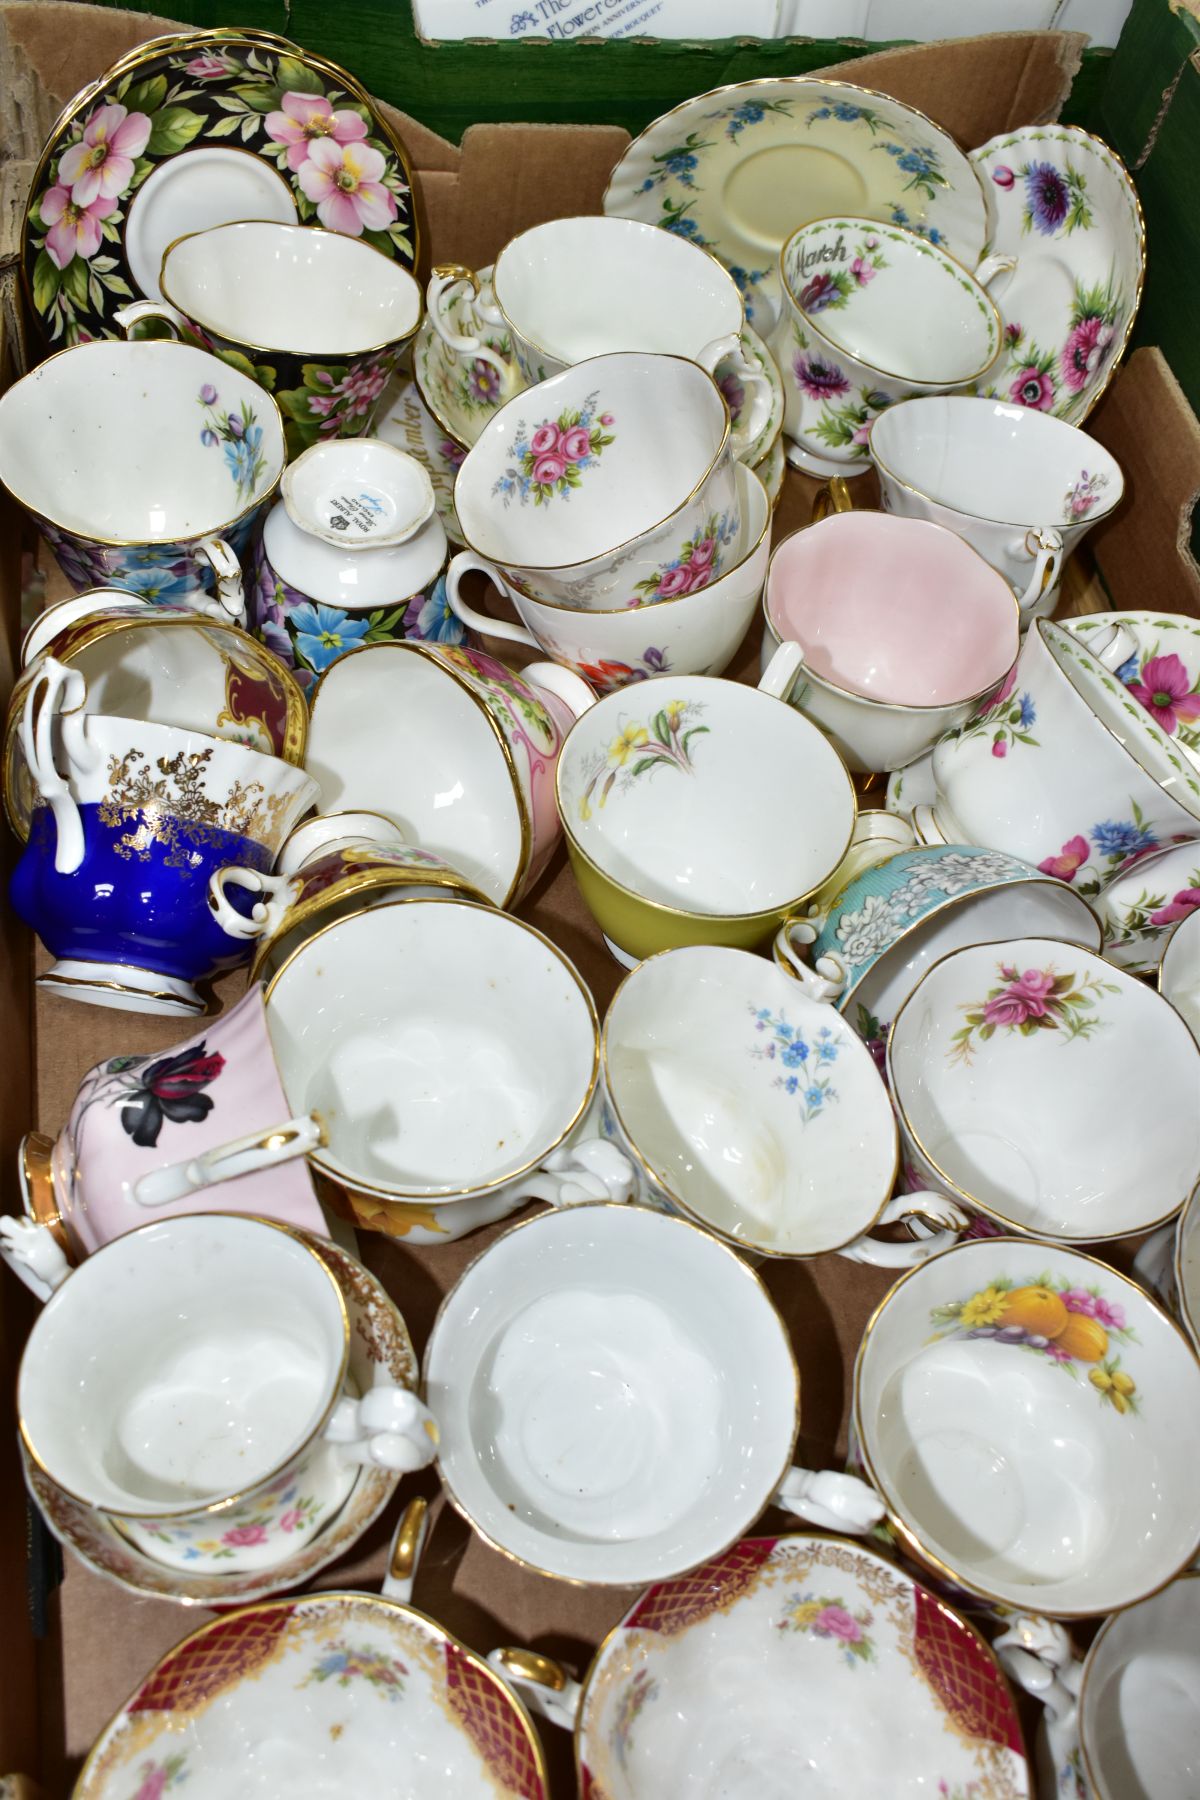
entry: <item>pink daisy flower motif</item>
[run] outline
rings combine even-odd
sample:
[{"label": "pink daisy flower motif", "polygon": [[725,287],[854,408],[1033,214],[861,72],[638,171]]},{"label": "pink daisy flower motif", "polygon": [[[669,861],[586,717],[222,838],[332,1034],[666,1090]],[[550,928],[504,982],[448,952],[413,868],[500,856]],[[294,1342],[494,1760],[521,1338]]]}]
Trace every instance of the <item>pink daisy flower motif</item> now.
[{"label": "pink daisy flower motif", "polygon": [[49,227],[45,247],[51,259],[60,270],[65,270],[77,254],[84,261],[96,255],[102,241],[102,221],[117,209],[117,200],[101,196],[84,206],[75,201],[67,188],[57,184],[43,196],[39,208],[42,221]]},{"label": "pink daisy flower motif", "polygon": [[1018,372],[1009,389],[1009,397],[1014,403],[1048,413],[1054,405],[1055,391],[1053,378],[1032,364]]},{"label": "pink daisy flower motif", "polygon": [[325,228],[358,238],[365,231],[386,231],[397,215],[396,201],[381,181],[386,165],[382,153],[361,142],[339,142],[328,136],[313,143],[298,173],[299,184],[306,197],[316,205],[318,217]]},{"label": "pink daisy flower motif", "polygon": [[1151,658],[1142,666],[1141,680],[1128,684],[1128,692],[1141,704],[1168,735],[1173,735],[1181,721],[1190,721],[1200,717],[1200,694],[1192,691],[1187,669],[1178,655],[1171,653]]},{"label": "pink daisy flower motif", "polygon": [[361,141],[367,137],[367,125],[358,114],[345,109],[335,111],[326,97],[288,91],[281,98],[281,110],[268,113],[265,122],[266,134],[274,141],[288,145],[286,163],[293,172],[299,172],[318,143],[331,140],[342,145]]},{"label": "pink daisy flower motif", "polygon": [[1110,351],[1115,331],[1099,317],[1091,316],[1080,321],[1069,334],[1060,356],[1061,371],[1064,383],[1071,391],[1077,392],[1083,388]]},{"label": "pink daisy flower motif", "polygon": [[98,108],[87,121],[82,142],[70,147],[61,157],[58,174],[59,184],[70,189],[72,201],[79,207],[88,207],[98,199],[113,200],[122,194],[133,180],[135,159],[143,154],[150,136],[151,120],[141,112],[129,113],[123,105],[113,103]]},{"label": "pink daisy flower motif", "polygon": [[1077,835],[1063,844],[1060,854],[1049,857],[1038,864],[1039,871],[1070,883],[1080,867],[1086,863],[1090,855],[1090,847],[1083,835]]}]

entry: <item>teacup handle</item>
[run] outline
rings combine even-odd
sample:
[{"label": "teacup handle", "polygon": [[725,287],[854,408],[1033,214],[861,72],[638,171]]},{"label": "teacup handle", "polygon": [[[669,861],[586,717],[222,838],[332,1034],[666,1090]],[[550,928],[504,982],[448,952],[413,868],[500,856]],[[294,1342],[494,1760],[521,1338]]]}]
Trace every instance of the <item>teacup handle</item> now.
[{"label": "teacup handle", "polygon": [[400,1517],[390,1545],[387,1566],[381,1585],[381,1596],[405,1604],[411,1603],[414,1581],[428,1534],[428,1500],[418,1496],[409,1501]]},{"label": "teacup handle", "polygon": [[[71,784],[72,777],[95,770],[99,757],[86,738],[86,682],[81,671],[46,656],[26,696],[19,727],[20,744],[40,798],[50,806],[56,827],[55,871],[68,875],[80,868],[85,848],[81,814]],[[56,719],[59,725],[59,747],[67,762],[68,776],[59,775],[55,754],[54,731]]]},{"label": "teacup handle", "polygon": [[695,361],[713,376],[717,366],[726,357],[733,358],[738,377],[753,396],[748,413],[736,428],[731,427],[731,443],[735,455],[740,455],[759,435],[767,423],[772,405],[772,387],[762,369],[755,366],[745,352],[739,334],[731,333],[724,337],[714,340],[702,349]]},{"label": "teacup handle", "polygon": [[281,1124],[206,1151],[189,1160],[165,1166],[145,1174],[133,1185],[133,1198],[140,1207],[155,1207],[183,1199],[196,1191],[307,1155],[324,1143],[324,1134],[318,1117],[314,1113],[287,1120]]},{"label": "teacup handle", "polygon": [[553,1206],[565,1206],[601,1201],[626,1203],[632,1200],[636,1189],[635,1172],[628,1158],[610,1141],[601,1137],[589,1137],[554,1152],[542,1162],[540,1171],[523,1184],[523,1191],[529,1198],[541,1200]]},{"label": "teacup handle", "polygon": [[1023,543],[1024,552],[1035,561],[1025,590],[1018,598],[1018,605],[1022,614],[1028,613],[1047,590],[1057,581],[1063,559],[1063,539],[1056,529],[1047,527],[1026,531]]},{"label": "teacup handle", "polygon": [[819,522],[832,514],[854,511],[854,505],[847,479],[836,475],[822,485],[814,497],[811,515],[811,523]]},{"label": "teacup handle", "polygon": [[196,554],[208,563],[213,571],[216,583],[216,592],[212,601],[203,596],[190,603],[196,611],[204,613],[220,622],[232,622],[244,628],[247,623],[242,572],[237,556],[223,538],[210,537],[202,540],[196,545]]},{"label": "teacup handle", "polygon": [[1084,1664],[1074,1657],[1069,1638],[1061,1625],[1041,1615],[1021,1615],[993,1643],[993,1648],[1006,1672],[1028,1693],[1044,1705],[1046,1730],[1062,1800],[1075,1800],[1081,1790],[1073,1774],[1079,1746],[1079,1694]]},{"label": "teacup handle", "polygon": [[954,1245],[969,1223],[968,1217],[949,1197],[933,1189],[893,1196],[880,1214],[875,1226],[903,1223],[924,1228],[922,1235],[907,1242],[879,1241],[868,1232],[836,1252],[850,1260],[883,1268],[912,1268]]},{"label": "teacup handle", "polygon": [[463,576],[472,569],[486,575],[502,594],[508,594],[508,589],[495,565],[471,551],[464,550],[457,553],[450,562],[445,578],[447,603],[454,614],[465,626],[481,634],[526,645],[541,650],[541,646],[533,633],[523,626],[489,617],[475,610],[460,595],[460,584]]},{"label": "teacup handle", "polygon": [[782,700],[787,700],[803,667],[803,653],[800,645],[792,640],[784,640],[779,644],[757,683],[759,691]]},{"label": "teacup handle", "polygon": [[830,1471],[814,1471],[793,1465],[771,1496],[769,1503],[826,1530],[864,1536],[884,1519],[885,1506],[873,1487],[856,1476]]},{"label": "teacup handle", "polygon": [[805,993],[816,1002],[831,1003],[838,999],[846,985],[846,971],[837,953],[830,953],[820,958],[815,966],[810,966],[800,955],[797,945],[812,945],[817,935],[817,929],[813,922],[801,918],[785,921],[776,934],[773,947],[775,959],[798,982]]},{"label": "teacup handle", "polygon": [[561,702],[575,721],[596,702],[597,695],[584,678],[564,665],[548,661],[538,661],[526,665],[520,672],[521,678],[531,686]]},{"label": "teacup handle", "polygon": [[68,1257],[48,1227],[24,1216],[0,1215],[0,1259],[43,1304],[72,1272]]},{"label": "teacup handle", "polygon": [[487,1662],[535,1713],[550,1722],[570,1732],[575,1729],[582,1697],[582,1685],[571,1678],[561,1664],[549,1657],[517,1647],[500,1647],[488,1653]]},{"label": "teacup handle", "polygon": [[1111,627],[1108,637],[1098,645],[1089,639],[1084,646],[1110,671],[1116,671],[1137,652],[1138,644],[1134,634],[1124,624],[1114,623]]},{"label": "teacup handle", "polygon": [[[301,885],[294,877],[267,874],[238,865],[230,865],[214,872],[208,884],[208,904],[218,924],[227,935],[240,941],[255,940],[274,934],[280,927],[287,912],[299,895]],[[265,896],[257,901],[248,916],[238,911],[228,897],[225,890],[229,885]]]},{"label": "teacup handle", "polygon": [[335,1446],[340,1459],[357,1465],[382,1467],[400,1473],[411,1473],[427,1466],[435,1457],[439,1440],[436,1424],[432,1415],[411,1390],[385,1381],[357,1399],[343,1394],[323,1432],[325,1441]]},{"label": "teacup handle", "polygon": [[1017,266],[1017,258],[1010,255],[995,254],[982,260],[974,271],[974,278],[984,289],[1000,274],[1014,270]]},{"label": "teacup handle", "polygon": [[517,373],[515,363],[507,361],[485,344],[477,331],[469,335],[455,332],[449,321],[446,298],[450,290],[465,283],[470,288],[470,298],[466,302],[466,309],[474,321],[501,327],[506,323],[499,309],[481,299],[479,277],[466,265],[450,263],[434,266],[426,291],[426,309],[437,334],[448,348],[461,357],[466,356],[487,363],[503,376],[511,376]]},{"label": "teacup handle", "polygon": [[181,328],[186,322],[182,314],[166,303],[144,299],[114,310],[113,318],[115,322],[123,328],[127,340],[132,340],[135,326],[145,322],[156,321],[166,325],[171,336],[178,340]]}]

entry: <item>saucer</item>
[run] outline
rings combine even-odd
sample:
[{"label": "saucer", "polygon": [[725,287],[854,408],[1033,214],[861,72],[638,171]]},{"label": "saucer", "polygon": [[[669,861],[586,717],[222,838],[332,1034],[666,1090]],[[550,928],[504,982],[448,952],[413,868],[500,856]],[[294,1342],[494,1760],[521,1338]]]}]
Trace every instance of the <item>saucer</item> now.
[{"label": "saucer", "polygon": [[871,466],[869,459],[844,460],[840,461],[825,458],[793,440],[787,439],[785,446],[786,461],[801,472],[817,479],[825,480],[853,475],[864,471]]},{"label": "saucer", "polygon": [[128,1795],[161,1795],[184,1783],[189,1800],[226,1800],[229,1795],[369,1794],[377,1800],[545,1800],[547,1781],[541,1742],[524,1708],[503,1679],[434,1621],[406,1605],[365,1593],[346,1592],[263,1605],[205,1624],[167,1653],[100,1736],[73,1790],[74,1800],[127,1800]]},{"label": "saucer", "polygon": [[[785,405],[785,395],[781,373],[773,355],[758,333],[746,326],[740,335],[741,352],[749,363],[762,372],[769,386],[771,399],[769,414],[758,434],[739,453],[740,460],[754,468],[769,456],[781,434]],[[725,397],[730,413],[731,427],[736,430],[745,404],[745,388],[730,356],[717,363],[713,372],[715,381]]]},{"label": "saucer", "polygon": [[1100,398],[1119,363],[1136,317],[1144,280],[1145,234],[1139,199],[1126,168],[1104,142],[1079,128],[1053,125],[1023,128],[993,139],[969,155],[986,195],[990,251],[1016,258],[1016,269],[993,280],[989,288],[1005,327],[1004,351],[978,392],[1038,409],[1080,426]]},{"label": "saucer", "polygon": [[425,468],[433,487],[436,513],[441,520],[449,541],[457,548],[464,547],[465,541],[454,504],[454,482],[467,451],[437,421],[425,405],[415,379],[409,376],[400,378],[388,389],[380,408],[375,429],[376,436],[413,456]]},{"label": "saucer", "polygon": [[1135,639],[1136,649],[1115,673],[1143,709],[1182,748],[1192,762],[1200,765],[1200,622],[1179,614],[1161,614],[1150,611],[1105,612],[1063,621],[1064,627],[1091,649],[1093,638],[1107,638],[1114,626],[1123,627]]},{"label": "saucer", "polygon": [[755,470],[763,482],[773,511],[778,505],[782,493],[787,466],[787,460],[784,443],[781,436],[776,438],[775,442]]},{"label": "saucer", "polygon": [[133,297],[161,298],[158,279],[163,252],[176,237],[242,218],[317,225],[364,239],[411,270],[419,249],[407,157],[398,138],[357,81],[337,65],[266,32],[217,29],[162,36],[136,47],[80,92],[60,116],[37,165],[25,217],[22,270],[32,311],[47,341],[60,345],[125,335],[114,314]]},{"label": "saucer", "polygon": [[[71,1497],[33,1464],[22,1446],[22,1458],[27,1487],[52,1535],[93,1571],[129,1591],[169,1600],[182,1605],[237,1606],[289,1592],[302,1585],[353,1547],[389,1503],[402,1477],[399,1473],[374,1464],[363,1467],[347,1499],[331,1522],[294,1554],[271,1567],[226,1574],[203,1574],[157,1561],[135,1547],[114,1522]],[[384,1366],[397,1383],[415,1389],[419,1369],[404,1321],[376,1281],[337,1245],[306,1237],[335,1275],[351,1317],[351,1372],[360,1391],[371,1388],[376,1367]]]},{"label": "saucer", "polygon": [[633,141],[615,166],[602,202],[605,213],[663,226],[714,254],[728,269],[744,295],[748,323],[767,336],[779,315],[781,293],[778,259],[783,240],[803,223],[846,212],[919,230],[973,268],[983,250],[987,229],[985,201],[973,166],[951,137],[920,112],[873,90],[808,76],[742,81],[691,98],[654,122]]}]

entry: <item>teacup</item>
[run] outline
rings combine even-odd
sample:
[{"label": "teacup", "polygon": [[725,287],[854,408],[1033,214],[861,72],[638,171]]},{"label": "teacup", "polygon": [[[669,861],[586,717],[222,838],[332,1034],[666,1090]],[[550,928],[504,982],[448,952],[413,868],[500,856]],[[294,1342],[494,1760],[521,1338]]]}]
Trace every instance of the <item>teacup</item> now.
[{"label": "teacup", "polygon": [[868,468],[868,432],[874,416],[909,395],[966,388],[982,377],[1001,351],[1002,323],[984,285],[1013,262],[996,256],[979,265],[974,277],[942,250],[911,230],[862,217],[818,219],[796,230],[782,245],[780,256],[784,309],[769,343],[784,374],[786,396],[785,433],[804,456],[852,470]]},{"label": "teacup", "polygon": [[320,679],[313,694],[307,766],[320,785],[325,809],[379,812],[393,820],[405,840],[438,854],[499,906],[513,905],[541,876],[560,838],[551,778],[574,716],[593,702],[592,690],[572,671],[548,663],[530,664],[520,674],[481,651],[409,641],[369,646],[336,660]]},{"label": "teacup", "polygon": [[901,401],[880,414],[870,424],[868,449],[880,481],[882,506],[895,514],[945,525],[969,542],[1015,589],[1024,623],[1054,611],[1062,567],[1089,530],[1118,507],[1125,482],[1119,465],[1104,447],[1076,427],[1033,409],[975,397],[927,396]]},{"label": "teacup", "polygon": [[245,1570],[271,1567],[321,1531],[348,1497],[364,1464],[413,1471],[431,1460],[437,1432],[414,1392],[379,1369],[374,1385],[360,1396],[349,1386],[350,1324],[342,1291],[322,1258],[302,1235],[257,1218],[195,1214],[144,1226],[100,1248],[51,1296],[29,1335],[17,1383],[22,1449],[59,1488],[115,1523],[131,1542],[159,1562]]},{"label": "teacup", "polygon": [[81,344],[51,356],[0,397],[0,481],[33,518],[76,590],[114,586],[167,603],[180,602],[222,618],[245,619],[240,562],[259,519],[275,494],[285,461],[283,426],[278,404],[255,381],[204,351],[173,342],[104,342]]},{"label": "teacup", "polygon": [[[755,690],[742,684],[698,676],[644,682],[609,695],[581,715],[563,746],[557,770],[557,799],[575,879],[613,954],[628,965],[661,949],[696,943],[756,949],[828,878],[849,846],[855,818],[854,790],[839,754],[814,725],[783,701],[800,661],[795,645],[784,645]],[[793,811],[782,803],[788,796],[803,798]]]},{"label": "teacup", "polygon": [[1187,1793],[1200,1759],[1200,1726],[1194,1698],[1200,1673],[1200,1573],[1187,1571],[1160,1591],[1105,1620],[1082,1661],[1075,1658],[1068,1635],[1059,1626],[1044,1630],[1045,1621],[1017,1620],[994,1644],[1006,1669],[1044,1706],[1047,1739],[1053,1766],[1054,1792],[1063,1800],[1128,1800],[1132,1796],[1172,1796]]},{"label": "teacup", "polygon": [[45,657],[27,691],[19,728],[25,763],[37,794],[27,844],[13,876],[9,895],[17,914],[38,934],[55,959],[38,983],[82,1001],[140,1011],[196,1014],[206,1006],[194,984],[248,959],[248,945],[220,926],[208,907],[208,883],[216,871],[234,864],[268,872],[292,825],[309,809],[320,792],[315,781],[293,765],[239,744],[144,722],[86,713],[82,673]]},{"label": "teacup", "polygon": [[[458,364],[489,364],[503,384],[538,383],[585,359],[613,352],[667,353],[690,359],[712,374],[721,361],[732,356],[735,376],[755,397],[734,443],[736,454],[757,440],[771,405],[769,389],[761,370],[747,359],[738,342],[745,325],[744,304],[734,280],[720,264],[684,239],[638,221],[601,215],[552,219],[517,235],[503,247],[491,271],[490,294],[481,294],[479,276],[457,264],[435,268],[427,294],[429,316],[444,348]],[[449,296],[468,302],[471,321],[447,311]],[[496,330],[502,331],[508,354],[497,349]]]},{"label": "teacup", "polygon": [[[20,1149],[24,1217],[0,1217],[0,1257],[43,1299],[66,1278],[72,1264],[149,1220],[194,1211],[249,1213],[323,1236],[327,1229],[306,1164],[298,1159],[237,1175],[234,1157],[245,1160],[247,1144],[277,1133],[289,1109],[271,1052],[260,987],[252,986],[242,999],[208,1028],[162,1055],[118,1055],[106,1059],[84,1076],[62,1130],[55,1141],[36,1132],[27,1134]],[[139,1196],[146,1176],[180,1162],[194,1165],[195,1178],[166,1200],[148,1203]]]},{"label": "teacup", "polygon": [[633,1172],[615,1147],[592,1134],[587,1116],[598,1082],[598,1024],[591,996],[574,967],[541,932],[491,907],[450,897],[394,899],[339,919],[315,932],[279,966],[266,988],[267,1023],[290,1112],[319,1117],[326,1141],[309,1152],[310,1164],[346,1195],[346,1209],[360,1225],[419,1243],[442,1243],[506,1215],[531,1198],[554,1204],[630,1194]]},{"label": "teacup", "polygon": [[772,552],[764,593],[764,658],[780,640],[799,643],[805,661],[802,677],[792,689],[791,702],[823,728],[853,771],[894,771],[930,748],[942,733],[965,720],[976,703],[1001,683],[1016,659],[1020,641],[1018,608],[1006,583],[962,540],[938,525],[876,513],[838,511],[788,536]]},{"label": "teacup", "polygon": [[[1090,905],[1068,885],[1007,854],[967,845],[905,847],[856,873],[822,906],[820,895],[809,917],[783,926],[774,953],[816,999],[834,1001],[882,1067],[890,1023],[927,968],[950,952],[974,944],[1019,937],[1059,938],[1099,952],[1101,931]],[[801,945],[807,950],[807,964],[797,954]]]},{"label": "teacup", "polygon": [[613,354],[589,359],[516,396],[493,415],[459,467],[454,498],[466,546],[496,570],[509,587],[538,599],[588,610],[666,598],[661,586],[667,566],[699,563],[698,547],[713,545],[709,566],[714,577],[736,556],[741,533],[728,411],[711,375],[677,355]]},{"label": "teacup", "polygon": [[[1048,939],[1026,938],[974,945],[948,954],[928,969],[894,1016],[887,1047],[887,1072],[908,1165],[922,1186],[939,1188],[1004,1229],[1062,1243],[1108,1240],[1152,1229],[1177,1213],[1200,1182],[1200,1051],[1177,1013],[1152,990],[1083,947]],[[1137,1133],[1098,1131],[1098,1119],[1137,1118]]]},{"label": "teacup", "polygon": [[[764,486],[756,473],[739,464],[736,475],[743,531],[738,558],[712,579],[708,543],[692,547],[692,560],[664,570],[659,585],[668,578],[679,590],[655,601],[653,613],[623,605],[607,610],[580,610],[534,599],[506,586],[470,552],[461,552],[451,563],[446,580],[448,606],[461,624],[486,636],[526,644],[573,668],[601,695],[659,675],[721,675],[740,646],[761,594],[770,548],[771,510]],[[481,567],[494,579],[522,622],[518,625],[478,612],[461,596],[461,580],[468,570]]]},{"label": "teacup", "polygon": [[159,285],[167,305],[149,299],[133,303],[115,314],[127,332],[146,321],[159,320],[253,379],[275,397],[282,412],[289,456],[328,438],[357,436],[369,430],[376,408],[403,347],[415,333],[422,314],[421,288],[409,271],[365,241],[314,226],[245,219],[177,237],[163,254]]},{"label": "teacup", "polygon": [[1131,857],[1198,834],[1200,815],[1200,773],[1111,671],[1127,659],[1131,643],[1125,627],[1109,625],[1105,637],[1093,636],[1091,649],[1076,635],[1042,618],[1027,633],[1017,662],[1002,687],[934,747],[931,764],[938,795],[932,808],[917,806],[913,819],[925,840],[976,843],[1022,857],[1090,897]]},{"label": "teacup", "polygon": [[425,1365],[426,1398],[438,1421],[440,1474],[450,1500],[486,1542],[539,1573],[578,1583],[626,1585],[669,1579],[728,1549],[769,1503],[835,1530],[847,1505],[866,1531],[882,1510],[865,1485],[851,1477],[790,1467],[799,1418],[799,1378],[787,1330],[757,1275],[740,1255],[686,1221],[650,1209],[599,1204],[556,1210],[510,1227],[469,1265],[441,1304],[428,1344]]},{"label": "teacup", "polygon": [[1160,993],[1178,1012],[1194,1037],[1200,1044],[1200,937],[1189,913],[1172,930],[1164,948],[1158,971],[1158,988]]},{"label": "teacup", "polygon": [[904,1549],[936,1574],[996,1607],[1068,1618],[1093,1616],[1126,1607],[1162,1586],[1194,1558],[1200,1538],[1193,1477],[1200,1448],[1200,1363],[1173,1320],[1131,1280],[1083,1253],[1020,1239],[996,1238],[962,1244],[899,1277],[867,1325],[854,1370],[853,1422],[860,1456]]},{"label": "teacup", "polygon": [[[816,1757],[827,1792],[887,1794],[897,1800],[926,1800],[936,1776],[942,1796],[994,1793],[1024,1800],[1033,1792],[1017,1711],[996,1658],[969,1620],[873,1551],[845,1539],[792,1534],[745,1539],[689,1577],[654,1584],[601,1643],[581,1685],[550,1659],[512,1648],[493,1651],[488,1659],[543,1717],[574,1732],[583,1793],[623,1800],[661,1800],[668,1794],[742,1794],[777,1800],[801,1790]],[[861,1672],[870,1671],[872,1703],[864,1703]]]},{"label": "teacup", "polygon": [[1200,620],[1182,614],[1148,611],[1132,611],[1083,617],[1065,622],[1066,629],[1091,649],[1104,639],[1107,627],[1116,626],[1129,642],[1126,658],[1114,671],[1128,693],[1190,760],[1200,763]]},{"label": "teacup", "polygon": [[1117,868],[1091,902],[1103,928],[1103,953],[1107,959],[1135,974],[1155,975],[1160,967],[1163,954],[1176,926],[1200,907],[1200,841],[1190,840],[1143,855],[1135,855],[1127,866]]},{"label": "teacup", "polygon": [[447,543],[444,527],[434,513],[434,492],[425,468],[404,452],[375,438],[321,443],[302,453],[285,471],[281,500],[269,512],[255,548],[249,606],[251,628],[294,674],[306,692],[333,661],[355,647],[413,636],[460,642],[464,634],[435,592],[446,561]]},{"label": "teacup", "polygon": [[[696,946],[652,956],[627,975],[608,1010],[601,1041],[606,1126],[636,1167],[642,1201],[682,1214],[738,1248],[766,1256],[813,1256],[835,1250],[855,1261],[900,1268],[950,1245],[966,1217],[938,1196],[908,1195],[889,1205],[898,1167],[898,1132],[887,1095],[870,1053],[833,1008],[810,999],[785,972],[744,951]],[[931,1218],[950,1227],[911,1242],[889,1242],[870,1236],[877,1224]]]}]

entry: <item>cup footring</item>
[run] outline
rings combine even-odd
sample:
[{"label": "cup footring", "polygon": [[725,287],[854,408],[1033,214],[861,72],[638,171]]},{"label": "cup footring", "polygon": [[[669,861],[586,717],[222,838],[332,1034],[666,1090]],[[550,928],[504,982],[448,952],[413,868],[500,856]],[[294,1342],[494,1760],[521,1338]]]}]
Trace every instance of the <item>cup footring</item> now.
[{"label": "cup footring", "polygon": [[787,438],[785,445],[785,455],[789,465],[808,475],[825,479],[840,476],[848,476],[863,472],[871,467],[869,459],[863,458],[850,461],[825,458]]},{"label": "cup footring", "polygon": [[639,966],[641,959],[636,957],[620,948],[606,935],[602,934],[604,943],[609,952],[617,963],[627,969],[631,970]]},{"label": "cup footring", "polygon": [[181,979],[122,964],[66,959],[57,961],[37,979],[37,986],[57,991],[76,1000],[113,1009],[150,1014],[200,1016],[206,1011],[206,1003],[193,985]]}]

